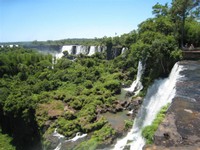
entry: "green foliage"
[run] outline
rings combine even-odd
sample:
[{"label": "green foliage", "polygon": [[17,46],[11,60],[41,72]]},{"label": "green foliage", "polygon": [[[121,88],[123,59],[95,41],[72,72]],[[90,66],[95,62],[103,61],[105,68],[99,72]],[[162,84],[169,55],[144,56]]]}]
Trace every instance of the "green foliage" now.
[{"label": "green foliage", "polygon": [[16,148],[11,144],[12,140],[13,139],[6,134],[2,134],[1,132],[1,128],[0,130],[0,150],[15,150]]},{"label": "green foliage", "polygon": [[120,82],[116,80],[111,80],[107,82],[106,82],[104,86],[106,89],[110,89],[113,93],[114,91],[114,94],[119,94],[120,92]]},{"label": "green foliage", "polygon": [[[200,22],[198,22],[190,18],[188,18],[187,20],[186,18],[185,27],[185,43],[192,44],[195,46],[193,47],[200,47],[200,39],[199,41],[200,37]],[[189,44],[188,47],[190,46]]]},{"label": "green foliage", "polygon": [[161,109],[154,120],[152,124],[143,128],[142,132],[142,136],[146,139],[146,143],[148,144],[152,144],[153,142],[153,138],[154,134],[158,128],[158,127],[163,120],[164,120],[165,116],[166,113],[169,106],[169,104],[168,104],[162,108]]},{"label": "green foliage", "polygon": [[125,120],[125,128],[126,130],[130,129],[133,125],[133,120]]},{"label": "green foliage", "polygon": [[80,127],[77,121],[75,120],[67,120],[63,118],[59,118],[57,121],[58,128],[58,132],[67,137],[70,137],[75,136],[76,133],[80,131]]},{"label": "green foliage", "polygon": [[85,141],[83,142],[76,147],[75,148],[74,150],[95,150],[97,148],[98,144],[98,143],[97,139],[93,138],[89,139],[91,140]]},{"label": "green foliage", "polygon": [[184,46],[185,38],[185,23],[188,16],[190,16],[194,18],[198,18],[199,20],[200,12],[199,14],[200,5],[200,1],[198,0],[173,0],[172,2],[172,6],[170,10],[171,17],[175,24],[177,35],[178,33],[178,38],[182,47]]},{"label": "green foliage", "polygon": [[165,16],[168,14],[169,10],[168,11],[169,7],[168,9],[168,4],[165,4],[164,6],[158,3],[151,8],[153,9],[152,13],[156,15],[156,17]]}]

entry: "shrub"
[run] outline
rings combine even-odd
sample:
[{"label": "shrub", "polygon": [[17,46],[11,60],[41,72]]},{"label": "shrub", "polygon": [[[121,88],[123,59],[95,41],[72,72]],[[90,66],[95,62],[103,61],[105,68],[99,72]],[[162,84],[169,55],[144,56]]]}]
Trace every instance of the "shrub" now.
[{"label": "shrub", "polygon": [[125,120],[125,129],[127,130],[133,126],[133,120]]},{"label": "shrub", "polygon": [[7,135],[8,134],[2,134],[1,132],[1,128],[0,130],[0,150],[15,150],[15,147],[12,145],[11,144],[12,138]]}]

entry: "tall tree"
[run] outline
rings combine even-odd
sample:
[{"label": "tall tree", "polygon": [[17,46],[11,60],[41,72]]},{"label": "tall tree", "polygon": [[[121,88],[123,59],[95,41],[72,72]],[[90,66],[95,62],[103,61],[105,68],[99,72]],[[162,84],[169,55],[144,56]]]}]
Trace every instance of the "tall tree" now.
[{"label": "tall tree", "polygon": [[182,43],[180,43],[183,48],[184,42],[184,38],[185,30],[184,32],[185,22],[186,18],[190,15],[191,16],[195,16],[193,17],[199,16],[200,0],[172,0],[172,4],[171,11],[172,18],[178,27],[177,27],[180,33],[180,42]]}]

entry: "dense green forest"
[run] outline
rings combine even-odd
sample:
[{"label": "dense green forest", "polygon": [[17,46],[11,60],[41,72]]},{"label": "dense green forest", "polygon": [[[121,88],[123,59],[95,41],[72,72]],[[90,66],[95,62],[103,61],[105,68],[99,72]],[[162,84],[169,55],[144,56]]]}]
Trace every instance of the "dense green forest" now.
[{"label": "dense green forest", "polygon": [[[153,6],[153,10],[154,18],[150,18],[139,24],[138,29],[124,35],[113,37],[106,37],[99,39],[79,39],[41,42],[35,41],[31,44],[63,45],[68,44],[97,45],[105,45],[107,49],[106,53],[101,53],[97,53],[91,57],[82,55],[77,56],[76,60],[72,61],[64,57],[56,61],[56,63],[52,63],[52,55],[48,54],[44,55],[33,50],[20,47],[11,48],[5,47],[0,49],[0,144],[5,149],[15,149],[19,150],[36,149],[41,149],[42,145],[48,148],[51,144],[48,140],[48,135],[53,132],[55,128],[58,128],[58,132],[67,137],[73,137],[77,132],[90,133],[92,137],[87,141],[83,142],[75,149],[83,149],[89,147],[95,149],[100,145],[109,140],[116,132],[104,117],[97,118],[97,108],[108,108],[113,106],[113,104],[117,99],[116,95],[120,94],[122,86],[129,86],[136,76],[138,60],[141,60],[145,66],[145,71],[142,78],[142,82],[144,86],[142,93],[144,93],[155,78],[167,76],[175,62],[181,59],[181,49],[186,43],[192,44],[196,47],[200,47],[200,24],[197,20],[199,13],[199,1],[188,1],[172,0],[172,6],[157,4]],[[112,47],[126,47],[130,49],[123,54],[111,60],[106,60],[106,54],[111,52]],[[175,6],[180,5],[180,10]]]}]

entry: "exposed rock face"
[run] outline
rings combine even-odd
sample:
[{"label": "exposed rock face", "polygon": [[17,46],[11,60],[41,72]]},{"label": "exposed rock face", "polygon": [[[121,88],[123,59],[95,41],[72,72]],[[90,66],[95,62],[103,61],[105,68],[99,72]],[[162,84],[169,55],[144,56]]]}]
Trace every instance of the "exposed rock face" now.
[{"label": "exposed rock face", "polygon": [[161,149],[169,149],[192,150],[196,150],[200,149],[200,92],[200,61],[184,61],[180,63],[185,67],[185,70],[180,73],[184,76],[181,81],[177,83],[176,87],[177,91],[176,97],[174,98],[172,103],[168,111],[164,120],[156,132],[154,138],[154,146],[147,146],[143,149],[149,150],[156,149],[154,150]]}]

